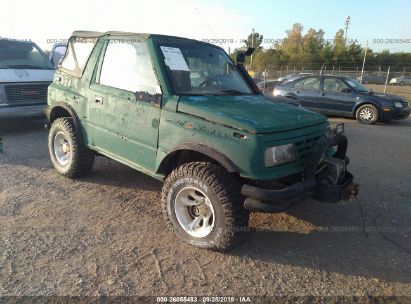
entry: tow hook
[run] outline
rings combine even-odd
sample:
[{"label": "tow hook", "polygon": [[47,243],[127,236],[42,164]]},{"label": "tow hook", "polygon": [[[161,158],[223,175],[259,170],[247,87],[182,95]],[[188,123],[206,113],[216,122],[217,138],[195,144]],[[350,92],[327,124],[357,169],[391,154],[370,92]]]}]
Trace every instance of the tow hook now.
[{"label": "tow hook", "polygon": [[350,201],[354,200],[354,198],[358,196],[359,192],[359,184],[352,182],[345,188],[342,195],[342,199],[345,200]]}]

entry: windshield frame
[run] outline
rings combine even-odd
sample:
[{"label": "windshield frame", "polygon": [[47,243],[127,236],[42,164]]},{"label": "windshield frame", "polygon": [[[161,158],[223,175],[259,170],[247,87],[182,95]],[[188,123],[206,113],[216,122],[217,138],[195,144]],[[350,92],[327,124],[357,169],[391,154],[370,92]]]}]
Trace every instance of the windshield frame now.
[{"label": "windshield frame", "polygon": [[34,50],[36,50],[44,60],[44,66],[37,66],[33,65],[33,66],[21,64],[22,65],[4,65],[0,63],[0,69],[23,69],[44,70],[55,70],[54,66],[49,58],[43,50],[35,43],[31,41],[25,41],[15,40],[5,39],[3,40],[8,40],[12,42],[16,42],[16,44],[26,44],[32,46]]},{"label": "windshield frame", "polygon": [[[254,88],[251,83],[253,80],[240,69],[234,62],[230,56],[226,53],[224,49],[218,46],[211,44],[195,40],[191,40],[186,38],[173,37],[155,36],[151,37],[160,69],[163,73],[164,76],[162,77],[165,81],[168,88],[171,94],[177,96],[227,96],[250,95],[257,95],[261,93]],[[172,47],[177,47],[178,44],[192,44],[201,45],[210,48],[214,48],[224,53],[226,57],[228,62],[233,65],[241,78],[244,82],[247,87],[250,91],[250,93],[236,93],[231,90],[221,91],[220,93],[182,92],[178,92],[175,88],[172,81],[171,76],[165,63],[165,57],[161,49],[161,46]]]}]

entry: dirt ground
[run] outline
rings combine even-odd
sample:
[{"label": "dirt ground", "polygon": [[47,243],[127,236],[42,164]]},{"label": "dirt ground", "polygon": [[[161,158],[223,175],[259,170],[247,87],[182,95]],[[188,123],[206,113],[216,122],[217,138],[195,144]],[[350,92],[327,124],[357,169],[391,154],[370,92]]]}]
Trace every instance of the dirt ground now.
[{"label": "dirt ground", "polygon": [[152,295],[206,295],[349,296],[411,296],[411,173],[411,119],[374,126],[363,126],[352,120],[345,120],[349,141],[350,168],[361,188],[360,199],[364,213],[366,235],[363,230],[359,206],[356,202],[344,202],[337,204],[323,204],[313,201],[307,201],[284,213],[274,214],[253,214],[250,223],[251,231],[243,233],[245,241],[229,253],[223,254],[194,248],[180,241],[166,229],[160,210],[160,197],[161,183],[113,161],[99,156],[91,175],[77,180],[70,180],[58,175],[51,165],[47,150],[47,133],[40,122],[14,122],[0,126],[5,153],[0,155],[0,296],[45,295],[73,296]]}]

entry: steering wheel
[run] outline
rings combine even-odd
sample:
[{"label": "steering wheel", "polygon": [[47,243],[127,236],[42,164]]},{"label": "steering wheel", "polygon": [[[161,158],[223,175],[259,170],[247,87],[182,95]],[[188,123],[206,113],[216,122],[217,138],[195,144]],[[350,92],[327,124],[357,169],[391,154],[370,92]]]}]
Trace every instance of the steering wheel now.
[{"label": "steering wheel", "polygon": [[218,86],[223,84],[221,77],[221,75],[217,75],[207,79],[199,84],[198,87],[213,87]]}]

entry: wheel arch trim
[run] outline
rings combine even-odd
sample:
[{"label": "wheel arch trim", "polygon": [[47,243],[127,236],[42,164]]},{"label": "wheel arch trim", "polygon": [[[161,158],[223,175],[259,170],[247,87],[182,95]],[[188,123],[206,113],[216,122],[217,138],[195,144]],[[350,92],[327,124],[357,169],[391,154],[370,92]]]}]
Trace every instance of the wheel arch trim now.
[{"label": "wheel arch trim", "polygon": [[161,160],[160,164],[157,169],[157,173],[162,172],[169,161],[175,156],[177,152],[189,151],[193,151],[201,154],[217,162],[230,173],[240,173],[241,171],[239,167],[231,160],[227,156],[220,152],[206,145],[197,143],[185,143],[179,145],[175,147]]},{"label": "wheel arch trim", "polygon": [[46,115],[48,119],[50,124],[56,119],[62,116],[56,116],[57,114],[56,112],[60,109],[62,109],[69,113],[69,114],[74,120],[74,124],[77,129],[79,125],[79,120],[78,116],[73,108],[68,104],[63,102],[61,102],[54,104],[51,108],[49,105],[46,109]]}]

